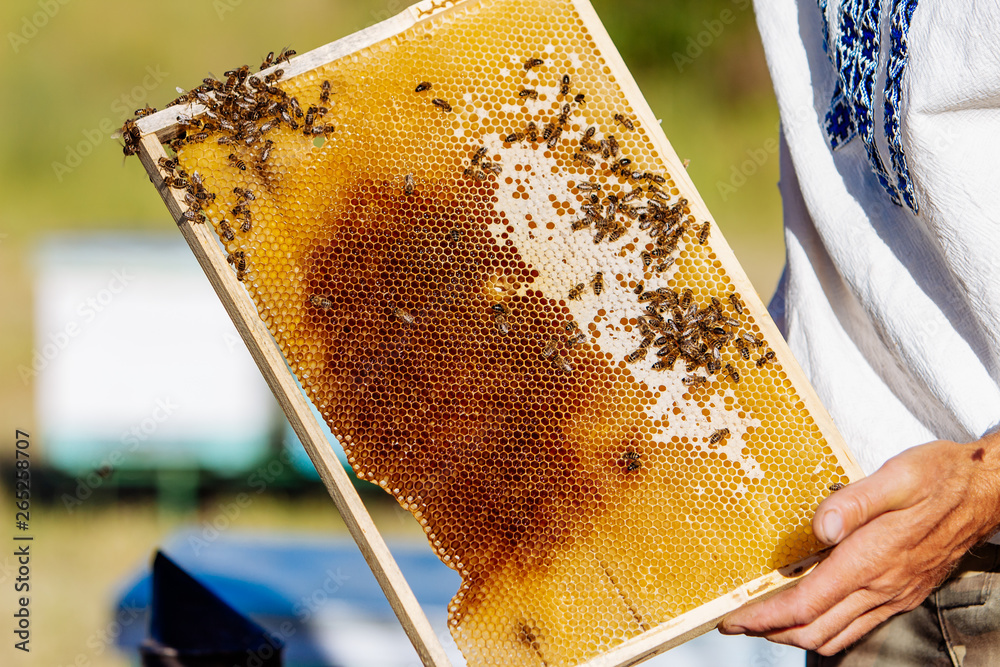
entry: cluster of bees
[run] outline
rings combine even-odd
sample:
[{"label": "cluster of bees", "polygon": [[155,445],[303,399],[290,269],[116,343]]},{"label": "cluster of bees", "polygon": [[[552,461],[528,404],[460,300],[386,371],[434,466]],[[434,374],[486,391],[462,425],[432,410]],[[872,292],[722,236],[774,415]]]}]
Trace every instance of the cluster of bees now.
[{"label": "cluster of bees", "polygon": [[[252,75],[248,65],[224,72],[225,81],[208,76],[201,84],[171,101],[166,107],[194,103],[200,103],[205,109],[199,116],[178,115],[177,119],[181,132],[168,144],[175,153],[185,144],[203,142],[213,135],[219,144],[233,147],[227,161],[235,169],[246,171],[249,165],[267,182],[266,166],[275,143],[264,136],[282,124],[309,137],[326,136],[335,130],[334,126],[322,123],[330,102],[331,86],[329,81],[322,81],[318,105],[313,105],[303,112],[296,98],[274,85],[285,72],[279,68],[264,76]],[[176,158],[160,158],[159,165],[166,173],[164,182],[167,187],[186,191],[183,200],[187,207],[181,220],[196,223],[205,222],[203,207],[216,199],[215,194],[207,191],[198,172],[189,174],[179,167]],[[234,187],[235,204],[231,210],[234,222],[223,219],[219,225],[220,234],[227,242],[235,239],[235,227],[245,234],[252,230],[251,204],[257,197],[248,189]],[[136,120],[157,111],[148,106],[135,111],[134,118],[126,120],[120,131],[125,156],[137,153],[140,136]],[[289,61],[296,51],[285,48],[277,54],[270,52],[260,65],[260,71]],[[227,259],[234,267],[240,280],[246,275],[246,252],[239,251],[228,255]]]},{"label": "cluster of bees", "polygon": [[[750,360],[752,349],[759,349],[765,346],[764,340],[740,328],[740,320],[730,316],[719,299],[712,297],[710,304],[702,308],[694,303],[692,291],[687,288],[680,293],[665,287],[646,291],[641,283],[635,289],[639,302],[646,304],[644,314],[638,317],[638,328],[643,337],[638,348],[626,357],[626,362],[633,363],[647,357],[651,349],[656,348],[655,355],[658,359],[652,366],[653,370],[671,370],[679,359],[685,361],[688,374],[682,381],[692,388],[708,385],[708,377],[694,373],[702,368],[709,375],[722,375],[734,383],[740,383],[740,374],[731,363],[722,363],[721,351],[732,343],[744,360]],[[758,368],[777,360],[772,350],[765,350],[755,362]],[[743,313],[743,304],[734,292],[728,296],[729,304],[738,315]],[[663,317],[668,311],[671,317]]]}]

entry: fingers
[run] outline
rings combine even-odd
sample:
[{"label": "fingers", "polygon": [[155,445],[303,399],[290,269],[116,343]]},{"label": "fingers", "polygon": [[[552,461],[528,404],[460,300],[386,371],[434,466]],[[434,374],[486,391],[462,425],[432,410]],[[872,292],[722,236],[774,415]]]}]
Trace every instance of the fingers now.
[{"label": "fingers", "polygon": [[725,634],[737,634],[742,633],[762,635],[788,628],[810,624],[865,583],[850,575],[850,570],[842,571],[838,560],[839,555],[835,549],[827,560],[819,564],[815,570],[804,578],[794,587],[762,601],[749,604],[729,614],[719,625],[719,631]]},{"label": "fingers", "polygon": [[884,603],[878,595],[859,589],[810,623],[763,634],[769,641],[798,646],[809,650],[834,652],[852,644],[902,608],[891,601]]},{"label": "fingers", "polygon": [[812,522],[813,532],[818,539],[828,545],[837,545],[856,530],[881,514],[912,506],[923,497],[917,481],[920,475],[914,474],[906,460],[892,459],[871,476],[853,483],[834,493],[818,506]]}]

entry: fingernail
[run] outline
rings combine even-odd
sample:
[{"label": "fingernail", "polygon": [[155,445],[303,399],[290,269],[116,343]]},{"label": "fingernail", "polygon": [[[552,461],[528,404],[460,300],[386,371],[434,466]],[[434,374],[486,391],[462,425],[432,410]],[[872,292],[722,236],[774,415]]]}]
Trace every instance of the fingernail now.
[{"label": "fingernail", "polygon": [[824,542],[831,545],[835,545],[841,541],[844,526],[841,514],[838,509],[830,509],[825,514],[821,520],[820,525],[822,534],[816,536]]},{"label": "fingernail", "polygon": [[721,634],[730,635],[741,634],[745,634],[747,630],[743,627],[738,625],[725,624],[727,625],[720,625],[718,629]]}]

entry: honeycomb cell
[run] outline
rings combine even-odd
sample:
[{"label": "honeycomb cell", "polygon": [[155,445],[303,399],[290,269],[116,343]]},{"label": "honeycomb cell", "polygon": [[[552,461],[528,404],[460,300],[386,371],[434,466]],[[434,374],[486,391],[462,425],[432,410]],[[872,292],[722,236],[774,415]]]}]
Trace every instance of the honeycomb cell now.
[{"label": "honeycomb cell", "polygon": [[562,0],[485,0],[451,9],[390,39],[285,81],[261,83],[244,72],[204,92],[211,111],[175,141],[178,187],[185,189],[191,219],[203,216],[223,241],[231,263],[296,376],[342,445],[357,475],[381,486],[419,520],[433,549],[464,580],[449,607],[449,627],[470,665],[573,665],[821,549],[809,530],[808,515],[835,485],[850,482],[755,321],[767,313],[751,313],[715,251],[723,242],[713,222],[696,218],[652,140],[653,132],[636,115],[573,6]]}]

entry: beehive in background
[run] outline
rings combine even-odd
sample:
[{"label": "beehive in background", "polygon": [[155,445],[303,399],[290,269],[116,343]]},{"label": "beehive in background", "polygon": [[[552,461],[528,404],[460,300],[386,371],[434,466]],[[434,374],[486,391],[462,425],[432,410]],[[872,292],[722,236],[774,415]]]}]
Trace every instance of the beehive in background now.
[{"label": "beehive in background", "polygon": [[450,630],[471,665],[571,665],[586,662],[820,550],[808,527],[817,502],[858,473],[587,4],[567,0],[484,0],[412,9],[417,22],[389,37],[326,63],[315,55],[252,76],[240,69],[188,96],[204,113],[172,127],[177,162],[160,160],[163,177],[187,210],[180,223],[210,225],[290,367],[342,444],[357,475],[382,487],[417,518],[440,557],[464,577],[450,608]]}]

